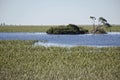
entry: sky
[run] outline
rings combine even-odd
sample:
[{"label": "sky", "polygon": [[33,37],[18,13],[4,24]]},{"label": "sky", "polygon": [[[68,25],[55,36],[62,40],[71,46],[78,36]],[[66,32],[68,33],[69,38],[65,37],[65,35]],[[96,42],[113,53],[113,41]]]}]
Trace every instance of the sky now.
[{"label": "sky", "polygon": [[[89,17],[92,16],[96,17],[98,19],[99,17],[103,17],[111,24],[120,24],[120,0],[0,0],[0,23],[6,22],[4,23],[9,24],[18,24],[25,25],[51,25],[68,24],[91,24],[91,21]],[[95,22],[98,23],[98,21]]]}]

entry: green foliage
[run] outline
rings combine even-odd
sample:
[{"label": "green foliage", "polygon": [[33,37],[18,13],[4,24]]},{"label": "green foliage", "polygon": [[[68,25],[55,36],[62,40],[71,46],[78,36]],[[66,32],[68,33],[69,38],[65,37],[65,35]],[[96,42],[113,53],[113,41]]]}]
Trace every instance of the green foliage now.
[{"label": "green foliage", "polygon": [[79,47],[67,48],[55,47],[51,47],[33,46],[33,45],[35,41],[20,41],[16,40],[12,41],[9,40],[3,41],[1,39],[0,44],[0,80],[119,80],[120,78],[120,53],[120,47],[112,47],[104,48],[84,47]]},{"label": "green foliage", "polygon": [[48,29],[46,33],[51,34],[84,34],[88,32],[88,30],[83,29],[78,27],[78,26],[71,24],[70,24],[66,26],[52,27],[49,29]]}]

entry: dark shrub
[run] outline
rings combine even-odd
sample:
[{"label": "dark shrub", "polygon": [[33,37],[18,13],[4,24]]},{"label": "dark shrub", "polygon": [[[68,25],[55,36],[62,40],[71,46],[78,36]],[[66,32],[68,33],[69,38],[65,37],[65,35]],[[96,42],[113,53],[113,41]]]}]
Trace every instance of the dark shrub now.
[{"label": "dark shrub", "polygon": [[65,26],[53,27],[55,28],[51,27],[52,28],[48,29],[46,33],[51,34],[84,34],[88,32],[89,31],[81,28],[80,28],[77,26],[73,24],[68,24],[70,25]]},{"label": "dark shrub", "polygon": [[77,31],[78,33],[79,31],[79,27],[73,24],[66,25],[68,26],[66,27],[71,28]]},{"label": "dark shrub", "polygon": [[46,33],[49,33],[47,34],[53,33],[53,27],[49,28],[51,29],[48,29]]},{"label": "dark shrub", "polygon": [[84,29],[80,29],[80,33],[82,34],[83,32],[83,34],[88,33],[88,30]]}]

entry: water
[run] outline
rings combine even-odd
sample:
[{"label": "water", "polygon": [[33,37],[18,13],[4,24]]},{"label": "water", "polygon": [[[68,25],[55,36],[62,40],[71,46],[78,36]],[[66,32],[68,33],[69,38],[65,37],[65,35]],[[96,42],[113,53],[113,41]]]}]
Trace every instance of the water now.
[{"label": "water", "polygon": [[74,35],[49,35],[45,33],[32,33],[16,32],[11,33],[13,32],[8,33],[10,32],[1,32],[0,35],[0,40],[37,40],[40,42],[36,42],[35,45],[50,46],[65,46],[63,47],[70,46],[68,47],[77,46],[95,46],[99,47],[104,46],[120,46],[120,32],[110,32],[107,34],[90,34]]}]

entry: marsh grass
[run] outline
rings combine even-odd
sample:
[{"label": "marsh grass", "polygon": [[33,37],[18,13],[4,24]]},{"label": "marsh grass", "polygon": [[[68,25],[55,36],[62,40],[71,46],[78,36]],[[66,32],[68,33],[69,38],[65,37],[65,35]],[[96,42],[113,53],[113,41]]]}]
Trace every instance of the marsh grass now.
[{"label": "marsh grass", "polygon": [[0,26],[0,32],[45,32],[51,27],[53,26],[29,26],[25,25],[27,26]]},{"label": "marsh grass", "polygon": [[[112,27],[108,28],[104,27],[104,30],[108,32],[110,32],[111,29],[111,32],[120,32],[120,25],[112,25]],[[89,30],[89,32],[93,30],[93,27],[90,25],[78,25],[84,28],[85,29]]]},{"label": "marsh grass", "polygon": [[[0,26],[0,32],[46,32],[49,28],[53,27],[57,27],[60,25],[43,25],[37,26],[33,25],[35,26],[28,25],[22,26],[24,25],[11,26],[13,25],[9,26],[11,25],[7,26]],[[114,25],[111,27],[111,31],[114,32],[120,32],[120,25]],[[78,25],[79,27],[83,27],[85,29],[89,30],[89,32],[93,30],[93,27],[90,25]],[[110,31],[108,27],[108,29],[105,28],[105,30]]]},{"label": "marsh grass", "polygon": [[120,78],[120,47],[101,48],[87,47],[77,47],[69,48],[55,47],[51,47],[33,46],[33,43],[36,41],[29,41],[11,40],[12,41],[8,40],[5,41],[1,40],[0,43],[0,80],[119,80]]}]

